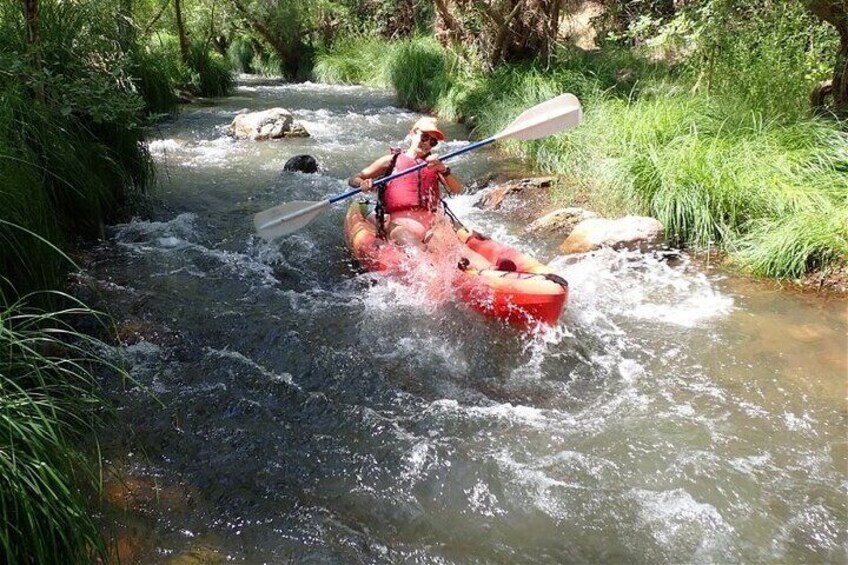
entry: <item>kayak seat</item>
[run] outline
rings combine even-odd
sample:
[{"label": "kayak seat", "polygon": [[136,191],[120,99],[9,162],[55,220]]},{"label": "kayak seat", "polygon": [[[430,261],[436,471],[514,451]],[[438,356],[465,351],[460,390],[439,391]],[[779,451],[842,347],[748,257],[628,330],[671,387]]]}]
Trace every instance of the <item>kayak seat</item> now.
[{"label": "kayak seat", "polygon": [[517,266],[514,261],[506,257],[500,257],[496,263],[496,269],[501,271],[514,272],[517,270]]}]

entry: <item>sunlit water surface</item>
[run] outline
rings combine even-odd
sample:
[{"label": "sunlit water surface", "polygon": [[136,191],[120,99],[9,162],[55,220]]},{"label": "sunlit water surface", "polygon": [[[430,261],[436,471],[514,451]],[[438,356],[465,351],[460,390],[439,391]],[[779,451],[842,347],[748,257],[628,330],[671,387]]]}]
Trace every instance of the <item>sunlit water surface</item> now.
[{"label": "sunlit water surface", "polygon": [[[845,562],[848,556],[848,451],[846,444],[846,301],[793,294],[720,274],[686,258],[670,263],[655,257],[604,251],[574,260],[556,255],[556,243],[525,238],[507,211],[482,212],[469,194],[453,200],[453,209],[470,225],[540,256],[571,282],[571,301],[558,327],[528,336],[393,280],[362,272],[352,264],[340,231],[345,205],[338,205],[302,231],[268,245],[253,235],[252,214],[287,200],[317,200],[346,190],[345,178],[397,144],[417,115],[395,106],[390,93],[365,88],[280,83],[244,77],[236,95],[208,107],[192,107],[151,133],[150,149],[158,165],[161,203],[152,218],[115,226],[91,256],[89,271],[105,304],[131,338],[120,350],[135,383],[106,383],[117,404],[120,427],[105,447],[109,460],[135,480],[156,485],[156,495],[117,520],[142,531],[134,560],[161,563],[201,550],[237,562],[383,563],[744,562]],[[313,137],[260,143],[230,140],[224,130],[239,109],[289,108]],[[521,166],[500,161],[497,152],[480,149],[450,163],[456,174],[468,182]],[[323,165],[319,175],[280,172],[289,156],[310,153]],[[458,125],[446,125],[450,150],[468,143],[468,132]]]}]

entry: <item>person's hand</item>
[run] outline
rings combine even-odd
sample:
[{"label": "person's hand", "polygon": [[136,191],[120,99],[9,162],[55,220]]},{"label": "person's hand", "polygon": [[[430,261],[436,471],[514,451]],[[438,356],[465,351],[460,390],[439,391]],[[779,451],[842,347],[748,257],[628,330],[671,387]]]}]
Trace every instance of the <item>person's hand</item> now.
[{"label": "person's hand", "polygon": [[441,162],[437,156],[431,155],[426,158],[428,168],[434,169],[437,173],[444,173],[448,168]]},{"label": "person's hand", "polygon": [[362,179],[360,183],[359,188],[361,188],[363,192],[371,192],[373,189],[373,179],[367,178],[369,179]]}]

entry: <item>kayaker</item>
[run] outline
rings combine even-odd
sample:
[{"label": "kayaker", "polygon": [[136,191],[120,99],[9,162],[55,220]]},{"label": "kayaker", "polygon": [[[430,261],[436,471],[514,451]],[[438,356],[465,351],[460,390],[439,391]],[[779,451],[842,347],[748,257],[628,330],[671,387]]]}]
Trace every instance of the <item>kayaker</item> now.
[{"label": "kayaker", "polygon": [[426,161],[427,166],[415,172],[399,177],[379,189],[378,198],[380,202],[374,219],[383,235],[402,245],[414,245],[420,248],[437,216],[441,199],[440,186],[444,186],[450,194],[458,194],[462,189],[461,183],[443,163],[431,151],[446,138],[433,117],[422,117],[410,128],[410,146],[404,151],[394,150],[376,160],[348,181],[350,186],[361,188],[365,193],[374,190],[373,181],[394,172],[409,168]]}]

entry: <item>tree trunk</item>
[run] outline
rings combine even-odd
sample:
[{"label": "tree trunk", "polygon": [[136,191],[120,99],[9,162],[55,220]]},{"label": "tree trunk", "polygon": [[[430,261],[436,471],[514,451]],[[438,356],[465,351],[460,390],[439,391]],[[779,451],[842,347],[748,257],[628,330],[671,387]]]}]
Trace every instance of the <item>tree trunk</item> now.
[{"label": "tree trunk", "polygon": [[834,105],[841,113],[848,114],[848,31],[840,34],[840,50],[835,67],[832,85],[833,89]]},{"label": "tree trunk", "polygon": [[450,10],[448,4],[447,0],[435,0],[436,11],[439,17],[437,23],[437,37],[439,41],[443,46],[447,47],[453,42],[459,40],[461,36],[461,26]]},{"label": "tree trunk", "polygon": [[182,15],[181,4],[181,0],[174,0],[175,17],[181,56],[184,63],[188,64],[189,60],[189,48]]},{"label": "tree trunk", "polygon": [[41,82],[42,57],[41,48],[40,29],[39,6],[38,0],[23,0],[23,6],[25,19],[27,48],[30,65],[37,77],[33,82],[32,91],[33,97],[37,100],[43,102],[45,98],[44,88]]},{"label": "tree trunk", "polygon": [[848,3],[844,0],[802,0],[805,6],[815,15],[822,20],[834,26],[840,38],[840,46],[834,66],[833,78],[831,86],[834,106],[837,111],[844,114],[848,114]]},{"label": "tree trunk", "polygon": [[133,0],[120,0],[119,7],[118,25],[119,33],[119,40],[121,47],[124,52],[128,52],[132,47],[135,42],[136,29],[133,20]]}]

